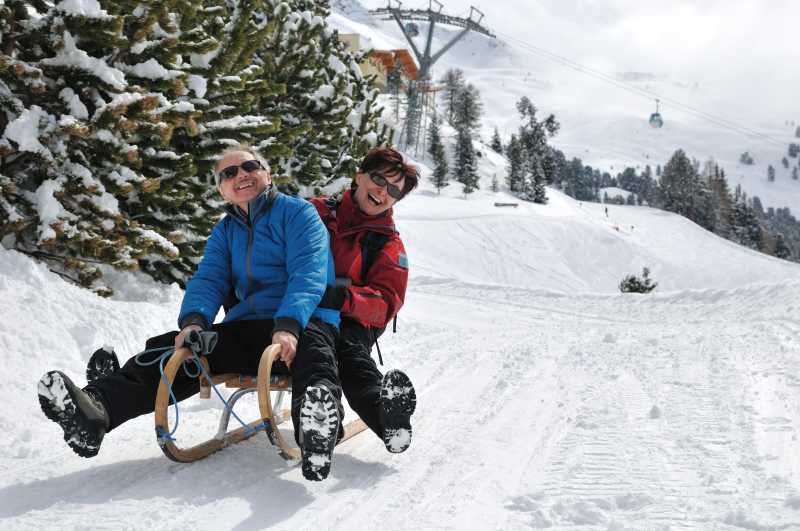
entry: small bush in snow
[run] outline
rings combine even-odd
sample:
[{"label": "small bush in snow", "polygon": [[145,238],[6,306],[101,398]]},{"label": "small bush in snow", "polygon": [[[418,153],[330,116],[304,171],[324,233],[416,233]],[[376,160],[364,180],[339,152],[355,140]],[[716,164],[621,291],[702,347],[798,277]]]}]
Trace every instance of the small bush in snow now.
[{"label": "small bush in snow", "polygon": [[657,287],[657,282],[653,282],[649,276],[650,272],[649,268],[645,267],[643,269],[641,278],[635,275],[628,275],[619,283],[619,288],[622,293],[649,293]]}]

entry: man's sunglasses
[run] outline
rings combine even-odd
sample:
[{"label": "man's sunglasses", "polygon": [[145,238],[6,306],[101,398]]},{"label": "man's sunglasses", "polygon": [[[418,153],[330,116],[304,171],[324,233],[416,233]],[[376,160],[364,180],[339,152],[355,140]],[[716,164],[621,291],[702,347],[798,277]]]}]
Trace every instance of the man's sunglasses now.
[{"label": "man's sunglasses", "polygon": [[248,160],[238,165],[229,166],[221,170],[218,174],[221,182],[236,177],[238,173],[239,168],[248,173],[264,168],[258,160]]},{"label": "man's sunglasses", "polygon": [[397,200],[402,199],[403,193],[401,189],[395,185],[391,183],[383,176],[377,173],[369,172],[368,174],[373,183],[381,187],[386,187],[389,196]]}]

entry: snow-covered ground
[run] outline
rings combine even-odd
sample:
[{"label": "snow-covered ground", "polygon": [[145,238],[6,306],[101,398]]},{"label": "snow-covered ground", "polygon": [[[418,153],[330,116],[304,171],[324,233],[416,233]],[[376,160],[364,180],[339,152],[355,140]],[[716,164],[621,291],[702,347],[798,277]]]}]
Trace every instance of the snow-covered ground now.
[{"label": "snow-covered ground", "polygon": [[[398,223],[408,247],[412,276],[397,332],[380,340],[387,367],[402,367],[413,378],[419,397],[413,442],[407,453],[391,456],[373,434],[363,433],[337,449],[331,478],[320,484],[304,482],[298,467],[285,464],[262,435],[190,465],[172,463],[156,447],[151,414],[134,420],[108,435],[96,459],[79,459],[64,445],[59,428],[42,415],[36,397],[36,381],[47,369],[62,368],[80,382],[86,361],[94,348],[111,343],[124,359],[142,349],[144,339],[173,327],[181,292],[134,279],[122,282],[116,300],[101,299],[72,286],[20,254],[0,250],[0,295],[6,309],[0,324],[0,346],[7,377],[0,382],[0,528],[5,529],[505,529],[800,529],[800,376],[800,266],[746,250],[714,236],[678,216],[643,207],[610,206],[607,218],[600,205],[582,204],[549,189],[550,204],[495,207],[494,202],[514,202],[510,196],[485,191],[500,158],[490,154],[482,159],[482,190],[465,200],[454,183],[437,196],[427,181],[397,208]],[[192,398],[182,405],[180,444],[201,440],[213,434],[221,404]],[[625,274],[637,272],[649,265],[660,288],[648,296],[618,294],[615,286]],[[253,401],[241,405],[243,417],[254,417],[258,408]]]}]

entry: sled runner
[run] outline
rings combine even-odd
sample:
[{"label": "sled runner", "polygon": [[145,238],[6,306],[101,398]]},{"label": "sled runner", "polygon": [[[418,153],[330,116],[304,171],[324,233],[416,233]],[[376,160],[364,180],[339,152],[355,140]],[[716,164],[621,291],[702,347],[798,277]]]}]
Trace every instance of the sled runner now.
[{"label": "sled runner", "polygon": [[[166,365],[158,390],[155,405],[155,424],[158,443],[165,455],[174,461],[187,463],[202,459],[219,450],[247,439],[264,429],[270,442],[285,460],[300,460],[300,450],[293,443],[289,443],[278,428],[280,424],[287,420],[291,421],[290,408],[280,409],[287,394],[291,402],[291,377],[271,374],[273,364],[280,351],[280,345],[270,345],[262,352],[257,376],[233,374],[212,375],[210,383],[201,373],[200,378],[200,398],[210,398],[211,385],[225,384],[226,388],[238,388],[228,400],[228,405],[221,415],[217,434],[209,440],[189,448],[180,448],[173,439],[165,435],[169,433],[168,410],[170,403],[170,388],[183,363],[194,358],[194,353],[186,347],[177,350]],[[261,418],[228,432],[228,425],[233,407],[241,397],[252,392],[257,392]],[[360,418],[344,425],[344,435],[339,444],[365,430],[366,426]],[[207,361],[200,355],[200,361],[204,366],[206,374],[210,374]]]}]

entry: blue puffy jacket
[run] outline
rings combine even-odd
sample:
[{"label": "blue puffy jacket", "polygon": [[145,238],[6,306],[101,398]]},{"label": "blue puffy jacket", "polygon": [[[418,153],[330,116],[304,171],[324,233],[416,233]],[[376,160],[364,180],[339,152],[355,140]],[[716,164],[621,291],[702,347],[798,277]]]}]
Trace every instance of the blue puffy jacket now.
[{"label": "blue puffy jacket", "polygon": [[178,320],[180,329],[189,324],[210,325],[232,287],[239,302],[225,315],[224,322],[245,319],[275,319],[275,330],[286,330],[298,337],[313,315],[337,327],[340,319],[338,310],[317,308],[328,285],[335,285],[335,268],[329,244],[328,232],[313,206],[309,202],[277,192],[273,186],[249,203],[249,215],[233,205],[226,206],[226,216],[216,224],[207,242],[203,257],[196,272],[187,285]]}]

